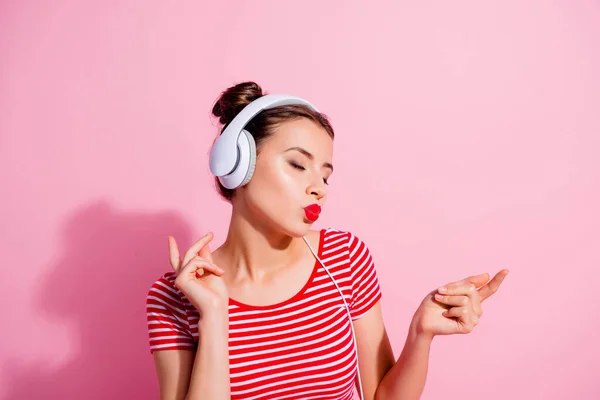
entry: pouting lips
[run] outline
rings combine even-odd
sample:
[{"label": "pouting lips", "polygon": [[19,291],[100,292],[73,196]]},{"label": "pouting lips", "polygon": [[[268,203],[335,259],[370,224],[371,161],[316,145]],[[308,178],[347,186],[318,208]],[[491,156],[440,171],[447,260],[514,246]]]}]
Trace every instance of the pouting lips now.
[{"label": "pouting lips", "polygon": [[304,208],[306,217],[309,221],[313,221],[313,222],[317,220],[321,211],[321,207],[317,204],[313,204],[306,207]]}]

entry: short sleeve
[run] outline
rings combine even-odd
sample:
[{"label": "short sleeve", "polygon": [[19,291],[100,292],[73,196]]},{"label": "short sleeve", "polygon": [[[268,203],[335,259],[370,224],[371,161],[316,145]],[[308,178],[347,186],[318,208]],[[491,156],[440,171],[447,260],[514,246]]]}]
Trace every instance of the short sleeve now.
[{"label": "short sleeve", "polygon": [[372,257],[368,248],[362,240],[350,233],[349,234],[349,250],[351,277],[352,297],[350,307],[352,320],[357,320],[366,314],[379,300],[382,296],[375,266]]},{"label": "short sleeve", "polygon": [[152,285],[148,292],[146,300],[147,321],[149,338],[150,350],[151,353],[158,350],[193,349],[197,347],[189,328],[189,324],[185,307],[174,285],[174,274],[165,274]]}]

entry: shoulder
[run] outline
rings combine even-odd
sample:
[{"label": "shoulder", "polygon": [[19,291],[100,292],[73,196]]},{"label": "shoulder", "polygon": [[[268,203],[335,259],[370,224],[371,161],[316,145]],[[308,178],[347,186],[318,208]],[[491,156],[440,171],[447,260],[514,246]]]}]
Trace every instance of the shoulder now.
[{"label": "shoulder", "polygon": [[185,308],[185,303],[183,294],[176,288],[174,282],[177,275],[173,272],[167,272],[157,279],[150,287],[147,294],[146,301],[147,304],[158,303],[170,308],[181,309]]},{"label": "shoulder", "polygon": [[158,350],[188,350],[196,346],[194,335],[191,330],[188,312],[189,304],[183,295],[174,285],[176,275],[173,271],[164,274],[153,283],[148,291],[146,301],[146,312],[150,349],[152,353]]},{"label": "shoulder", "polygon": [[162,288],[171,291],[177,291],[176,286],[175,288],[174,282],[177,275],[173,272],[167,272],[158,278],[151,286],[150,290],[155,289],[160,289]]},{"label": "shoulder", "polygon": [[[377,302],[381,297],[381,292],[378,278],[374,262],[368,247],[354,232],[332,228],[328,228],[325,232],[325,237],[329,239],[331,243],[339,243],[339,246],[346,246],[347,258],[349,269],[349,279],[352,292],[352,296],[350,305],[351,309],[350,313],[353,321],[359,319],[369,311]],[[327,252],[329,249],[327,245],[324,246]]]},{"label": "shoulder", "polygon": [[352,255],[357,251],[363,250],[368,251],[367,245],[363,241],[358,235],[351,231],[334,228],[330,228],[323,229],[323,239],[325,243],[331,242],[342,243],[347,246]]}]

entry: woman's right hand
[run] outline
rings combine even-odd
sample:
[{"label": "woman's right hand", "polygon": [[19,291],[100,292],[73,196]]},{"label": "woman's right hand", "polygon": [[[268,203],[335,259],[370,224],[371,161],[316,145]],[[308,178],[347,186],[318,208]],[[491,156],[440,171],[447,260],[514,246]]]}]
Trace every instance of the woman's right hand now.
[{"label": "woman's right hand", "polygon": [[227,313],[228,307],[228,292],[224,281],[221,277],[225,271],[213,264],[209,243],[213,238],[213,233],[209,233],[196,242],[185,254],[183,261],[180,257],[178,247],[174,238],[169,235],[170,262],[177,276],[174,283],[177,288],[183,293],[199,312],[201,317],[213,313]]}]

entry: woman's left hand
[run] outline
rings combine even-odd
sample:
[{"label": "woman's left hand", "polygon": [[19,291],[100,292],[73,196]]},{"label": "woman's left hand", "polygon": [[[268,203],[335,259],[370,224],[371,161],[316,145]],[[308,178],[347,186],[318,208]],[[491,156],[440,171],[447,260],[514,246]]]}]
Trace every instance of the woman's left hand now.
[{"label": "woman's left hand", "polygon": [[496,292],[509,271],[504,269],[495,275],[493,279],[488,282],[489,274],[468,277],[462,280],[445,285],[429,293],[424,299],[415,313],[411,326],[417,334],[424,335],[432,338],[437,335],[462,334],[471,332],[478,323],[482,315],[481,303]]}]

